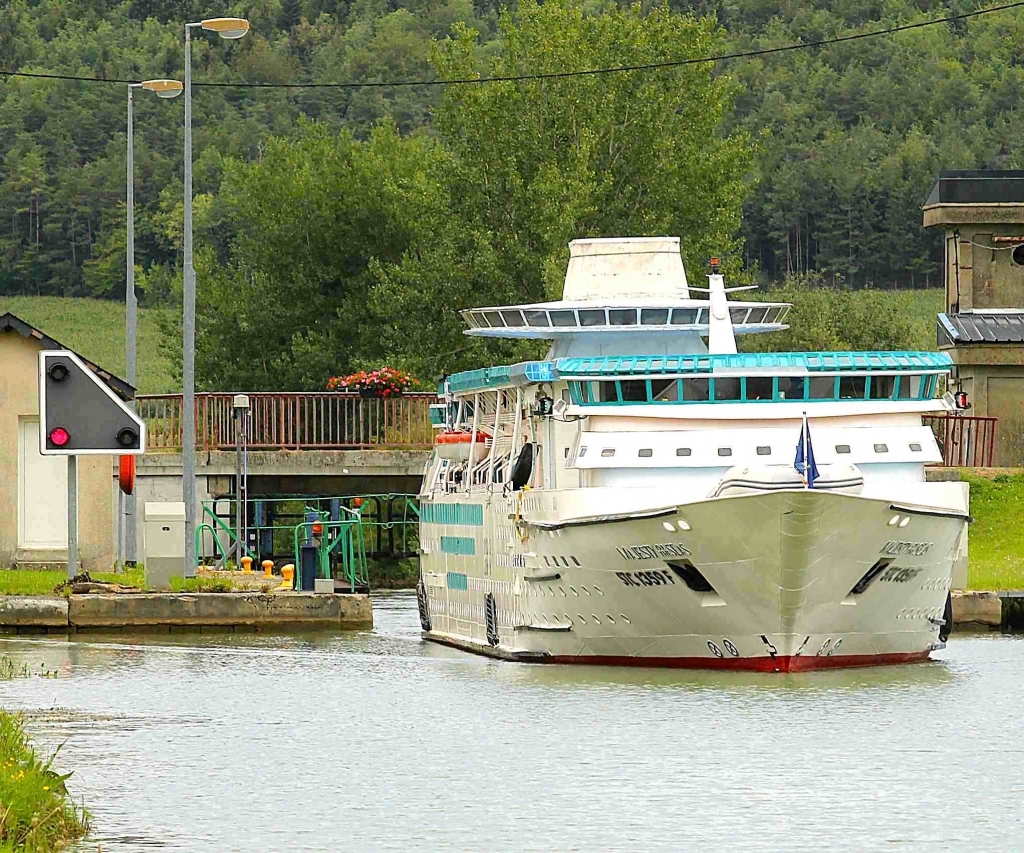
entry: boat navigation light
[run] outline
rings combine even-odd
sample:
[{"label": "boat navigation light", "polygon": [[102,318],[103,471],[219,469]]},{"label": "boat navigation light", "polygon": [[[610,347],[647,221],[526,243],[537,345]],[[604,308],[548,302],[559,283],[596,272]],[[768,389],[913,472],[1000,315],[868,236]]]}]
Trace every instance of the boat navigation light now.
[{"label": "boat navigation light", "polygon": [[955,405],[958,410],[966,410],[970,408],[969,398],[967,392],[960,390],[954,394],[954,399]]},{"label": "boat navigation light", "polygon": [[712,274],[717,275],[719,272],[720,260],[716,257],[712,257],[710,260],[711,270],[712,268]]}]

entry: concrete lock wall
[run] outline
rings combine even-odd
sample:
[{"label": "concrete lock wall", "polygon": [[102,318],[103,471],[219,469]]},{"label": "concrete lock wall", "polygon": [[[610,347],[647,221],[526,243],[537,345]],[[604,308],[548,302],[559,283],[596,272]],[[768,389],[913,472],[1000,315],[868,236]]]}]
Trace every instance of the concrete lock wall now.
[{"label": "concrete lock wall", "polygon": [[[54,537],[64,543],[63,547],[24,547],[33,544],[25,539],[26,513],[49,511],[48,518],[59,519],[60,513],[39,505],[39,499],[29,495],[28,506],[24,506],[26,485],[19,435],[25,420],[38,418],[38,354],[41,348],[36,341],[9,331],[0,333],[0,509],[0,568],[36,563],[67,562],[65,512],[62,531],[54,530]],[[111,506],[111,460],[109,456],[96,455],[79,457],[79,553],[82,567],[90,571],[109,570],[113,563],[112,532],[114,518]],[[66,479],[61,505],[66,507]]]}]

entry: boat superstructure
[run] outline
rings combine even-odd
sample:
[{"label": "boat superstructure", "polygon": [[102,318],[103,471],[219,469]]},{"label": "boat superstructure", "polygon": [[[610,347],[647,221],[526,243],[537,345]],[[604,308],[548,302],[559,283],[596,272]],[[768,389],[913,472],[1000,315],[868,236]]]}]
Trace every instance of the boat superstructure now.
[{"label": "boat superstructure", "polygon": [[[574,240],[562,301],[464,310],[469,335],[551,340],[547,359],[470,371],[446,377],[435,412],[439,434],[421,486],[419,610],[425,638],[502,658],[525,661],[791,670],[921,660],[944,642],[951,574],[969,518],[961,484],[926,481],[924,466],[942,458],[922,415],[952,410],[938,390],[952,363],[946,354],[925,352],[737,352],[736,336],[785,329],[787,303],[732,301],[715,263],[705,289],[688,284],[676,237]],[[817,462],[798,471],[794,464],[798,444]]]}]

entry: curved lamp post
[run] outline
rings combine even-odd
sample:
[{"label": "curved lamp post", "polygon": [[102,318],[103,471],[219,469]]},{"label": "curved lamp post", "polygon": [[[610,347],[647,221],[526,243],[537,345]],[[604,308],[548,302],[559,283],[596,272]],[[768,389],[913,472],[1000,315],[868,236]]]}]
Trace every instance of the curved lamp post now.
[{"label": "curved lamp post", "polygon": [[191,72],[191,30],[197,28],[217,33],[223,39],[234,40],[245,36],[249,30],[249,21],[239,18],[211,18],[198,22],[185,24],[185,83],[184,200],[183,336],[182,460],[183,464],[183,496],[185,507],[185,577],[194,577],[197,564],[195,539],[196,517],[196,492],[195,488],[196,444],[194,365],[196,283],[193,262],[192,205],[192,125]]},{"label": "curved lamp post", "polygon": [[[134,184],[133,129],[133,90],[138,88],[155,93],[160,98],[169,99],[179,96],[184,88],[181,80],[157,79],[129,85],[127,103],[127,224],[126,244],[127,248],[126,283],[126,375],[128,383],[134,387],[136,383],[137,304],[134,283]],[[122,512],[124,519],[125,547],[118,560],[119,568],[126,562],[133,566],[137,560],[136,547],[136,497],[134,493],[127,496],[121,495],[125,505]],[[120,548],[120,534],[118,542]]]}]

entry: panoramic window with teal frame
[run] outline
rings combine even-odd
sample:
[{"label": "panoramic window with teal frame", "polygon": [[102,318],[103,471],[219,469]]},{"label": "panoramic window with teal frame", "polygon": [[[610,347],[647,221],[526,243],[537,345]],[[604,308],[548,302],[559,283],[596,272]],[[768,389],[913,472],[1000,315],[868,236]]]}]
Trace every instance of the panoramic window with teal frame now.
[{"label": "panoramic window with teal frame", "polygon": [[671,404],[695,403],[826,402],[857,400],[927,400],[935,396],[938,374],[886,375],[842,375],[678,377],[668,377],[574,380],[568,382],[571,401],[576,405],[634,405],[638,403]]}]

